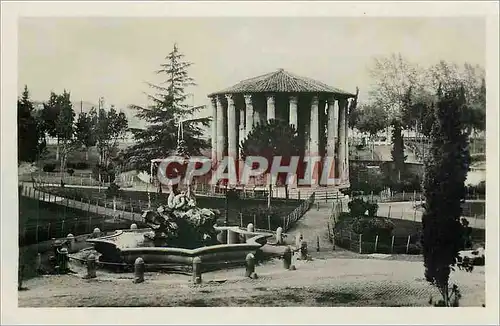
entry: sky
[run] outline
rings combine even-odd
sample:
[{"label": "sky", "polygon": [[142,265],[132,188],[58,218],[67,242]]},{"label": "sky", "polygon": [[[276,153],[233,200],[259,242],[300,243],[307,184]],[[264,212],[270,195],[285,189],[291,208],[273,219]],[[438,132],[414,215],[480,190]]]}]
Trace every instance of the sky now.
[{"label": "sky", "polygon": [[145,93],[151,91],[146,82],[161,83],[161,78],[155,72],[176,43],[187,60],[193,63],[188,72],[199,84],[189,90],[194,95],[190,104],[208,106],[199,116],[211,115],[208,94],[231,86],[241,80],[274,71],[281,68],[299,75],[316,79],[332,86],[352,92],[359,86],[361,102],[367,100],[369,87],[374,83],[369,74],[369,68],[375,57],[400,53],[409,60],[424,67],[429,66],[443,60],[460,64],[467,62],[485,67],[485,21],[480,18],[374,18],[302,17],[210,18],[79,18],[23,18],[19,19],[18,85],[19,91],[27,84],[33,100],[46,101],[51,91],[58,93],[65,89],[71,92],[72,100],[97,103],[100,96],[105,97],[105,104],[113,104],[118,108],[126,108],[129,104],[143,105],[148,102]]}]

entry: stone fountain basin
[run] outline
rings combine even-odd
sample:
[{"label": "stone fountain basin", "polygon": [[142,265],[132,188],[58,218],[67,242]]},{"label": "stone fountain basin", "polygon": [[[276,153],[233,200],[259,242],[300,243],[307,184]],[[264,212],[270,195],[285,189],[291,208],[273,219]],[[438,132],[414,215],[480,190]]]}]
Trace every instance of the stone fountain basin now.
[{"label": "stone fountain basin", "polygon": [[240,229],[239,227],[215,227],[219,232],[218,239],[227,239],[225,244],[220,244],[191,249],[168,247],[143,246],[141,242],[145,234],[152,231],[150,229],[130,230],[120,230],[111,235],[94,239],[88,239],[87,242],[92,243],[96,251],[100,253],[99,261],[103,262],[120,263],[124,263],[128,265],[133,265],[136,259],[140,257],[143,259],[146,265],[187,265],[191,266],[194,258],[198,257],[202,260],[202,264],[205,268],[209,269],[232,265],[244,264],[247,255],[251,253],[255,254],[257,250],[267,243],[267,239],[274,234],[263,232],[252,232]]}]

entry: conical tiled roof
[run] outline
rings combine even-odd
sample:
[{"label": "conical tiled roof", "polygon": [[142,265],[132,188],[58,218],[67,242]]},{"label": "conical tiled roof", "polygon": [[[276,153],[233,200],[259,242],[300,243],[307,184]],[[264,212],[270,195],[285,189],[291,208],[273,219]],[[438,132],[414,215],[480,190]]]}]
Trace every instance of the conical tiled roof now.
[{"label": "conical tiled roof", "polygon": [[244,80],[233,86],[220,91],[209,94],[209,96],[240,93],[291,93],[306,92],[319,93],[330,93],[347,96],[348,97],[355,97],[355,94],[350,93],[340,89],[329,86],[319,81],[309,78],[296,75],[279,68],[277,71],[248,79]]}]

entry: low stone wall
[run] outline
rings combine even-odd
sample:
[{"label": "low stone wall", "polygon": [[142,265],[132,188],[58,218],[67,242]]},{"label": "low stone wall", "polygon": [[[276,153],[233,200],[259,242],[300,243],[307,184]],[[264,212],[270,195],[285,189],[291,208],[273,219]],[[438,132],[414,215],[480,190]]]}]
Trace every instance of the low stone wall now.
[{"label": "low stone wall", "polygon": [[228,264],[237,264],[244,263],[246,257],[249,253],[253,254],[267,242],[267,238],[272,237],[273,233],[259,232],[254,232],[240,229],[239,227],[216,227],[227,241],[227,244],[222,244],[191,249],[163,247],[148,247],[126,248],[119,248],[114,240],[125,232],[144,232],[147,230],[126,230],[118,231],[112,235],[96,239],[90,239],[86,241],[93,244],[97,247],[109,247],[103,250],[119,250],[119,255],[122,260],[120,263],[127,265],[133,265],[137,258],[142,258],[146,265],[157,265],[155,266],[177,264],[191,266],[194,258],[200,258],[205,267],[225,266]]}]

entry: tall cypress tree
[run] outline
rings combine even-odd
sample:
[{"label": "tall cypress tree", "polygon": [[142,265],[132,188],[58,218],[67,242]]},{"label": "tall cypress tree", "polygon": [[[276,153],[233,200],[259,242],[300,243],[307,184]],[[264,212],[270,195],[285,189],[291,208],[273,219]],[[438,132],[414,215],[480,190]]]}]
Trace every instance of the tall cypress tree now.
[{"label": "tall cypress tree", "polygon": [[439,88],[438,95],[438,101],[435,110],[435,120],[431,134],[431,152],[425,163],[425,174],[423,186],[425,198],[425,211],[422,218],[423,232],[423,246],[425,273],[426,279],[436,285],[442,294],[445,306],[450,306],[449,279],[451,268],[455,263],[461,244],[461,232],[460,217],[462,212],[461,203],[465,196],[465,184],[469,163],[469,156],[466,127],[463,118],[463,113],[466,109],[464,91],[461,86],[444,92]]},{"label": "tall cypress tree", "polygon": [[175,152],[178,140],[177,134],[179,121],[190,119],[190,122],[183,122],[183,137],[187,154],[192,155],[201,155],[201,149],[210,147],[208,141],[201,138],[203,134],[202,126],[209,126],[210,118],[201,118],[195,119],[194,115],[204,106],[190,106],[186,102],[190,94],[186,92],[186,88],[195,85],[193,78],[189,77],[188,68],[193,64],[184,60],[184,55],[179,50],[176,44],[173,49],[168,55],[166,61],[156,73],[165,77],[161,84],[147,84],[154,90],[154,94],[149,94],[148,99],[153,103],[147,107],[132,105],[131,108],[137,110],[137,117],[146,121],[147,129],[133,129],[134,137],[137,143],[125,151],[121,159],[126,163],[138,170],[149,170],[151,159],[167,157]]}]

